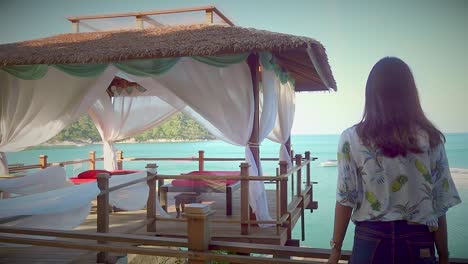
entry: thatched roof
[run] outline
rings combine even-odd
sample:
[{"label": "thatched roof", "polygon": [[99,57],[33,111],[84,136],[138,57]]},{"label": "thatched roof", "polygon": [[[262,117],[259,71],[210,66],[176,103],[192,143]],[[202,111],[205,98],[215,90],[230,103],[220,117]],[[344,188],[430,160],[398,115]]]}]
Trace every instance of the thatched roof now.
[{"label": "thatched roof", "polygon": [[291,73],[296,81],[296,91],[314,91],[327,89],[320,79],[305,49],[310,46],[318,56],[318,61],[321,66],[323,74],[330,86],[336,90],[336,84],[332,74],[324,48],[319,42],[313,39],[249,28],[202,24],[204,25],[195,25],[153,28],[144,30],[132,30],[62,34],[50,37],[8,44],[0,45],[0,66],[39,64],[72,64],[105,63],[135,59],[191,56],[203,56],[229,54],[259,51],[271,51],[276,57],[278,62],[283,69]]}]

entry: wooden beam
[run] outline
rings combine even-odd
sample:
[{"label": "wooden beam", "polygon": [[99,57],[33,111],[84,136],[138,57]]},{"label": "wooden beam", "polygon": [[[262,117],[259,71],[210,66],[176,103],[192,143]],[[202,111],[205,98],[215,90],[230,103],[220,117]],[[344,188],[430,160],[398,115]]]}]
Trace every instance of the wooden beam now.
[{"label": "wooden beam", "polygon": [[110,242],[137,244],[157,246],[187,247],[187,239],[183,238],[169,238],[129,234],[117,233],[119,234],[105,233],[99,233],[83,231],[76,231],[56,230],[48,229],[26,228],[0,226],[0,233],[21,234],[25,235],[44,236],[50,236],[64,238],[87,240],[100,240]]},{"label": "wooden beam", "polygon": [[250,139],[249,138],[250,150],[252,151],[255,162],[259,169],[260,160],[259,139],[259,74],[260,76],[259,69],[259,59],[257,54],[253,53],[249,55],[247,60],[249,68],[250,68],[252,84],[254,101],[254,114],[253,127]]},{"label": "wooden beam", "polygon": [[39,164],[41,169],[45,169],[48,165],[47,166],[48,162],[48,156],[46,155],[40,155],[39,158]]},{"label": "wooden beam", "polygon": [[79,31],[80,21],[72,21],[72,32],[74,33],[78,33]]},{"label": "wooden beam", "polygon": [[96,151],[90,151],[89,154],[89,170],[95,170],[96,160]]},{"label": "wooden beam", "polygon": [[144,28],[142,16],[135,16],[136,28],[141,30],[145,29]]},{"label": "wooden beam", "polygon": [[199,171],[204,171],[204,152],[203,150],[199,150],[198,153],[199,170],[198,168]]},{"label": "wooden beam", "polygon": [[[141,16],[168,14],[178,13],[191,12],[210,10],[214,10],[216,8],[213,6],[203,6],[201,7],[185,8],[175,9],[159,10],[143,12],[134,12],[120,13],[108,14],[98,15],[82,16],[78,16],[68,17],[67,19],[72,23],[76,21],[85,20],[95,19],[114,18],[122,17]],[[218,9],[217,11],[219,12],[220,13]]]},{"label": "wooden beam", "polygon": [[241,177],[243,177],[243,179],[241,179],[241,201],[240,199],[241,207],[241,235],[248,235],[250,231],[249,214],[249,180],[245,179],[248,174],[249,163],[241,163],[240,167],[241,169]]},{"label": "wooden beam", "polygon": [[213,24],[214,21],[213,10],[206,10],[205,13],[205,23],[208,24]]},{"label": "wooden beam", "polygon": [[221,12],[215,7],[213,9],[214,13],[215,13],[229,25],[234,26],[236,25]]},{"label": "wooden beam", "polygon": [[[98,195],[97,200],[97,232],[102,233],[109,233],[109,193],[105,193],[107,194],[102,194]],[[110,177],[108,173],[101,173],[97,175],[97,182],[98,188],[102,191],[107,191],[109,188],[109,179]],[[97,254],[97,263],[106,263],[109,256],[108,252],[102,251]],[[97,241],[101,244],[106,243],[103,241]]]}]

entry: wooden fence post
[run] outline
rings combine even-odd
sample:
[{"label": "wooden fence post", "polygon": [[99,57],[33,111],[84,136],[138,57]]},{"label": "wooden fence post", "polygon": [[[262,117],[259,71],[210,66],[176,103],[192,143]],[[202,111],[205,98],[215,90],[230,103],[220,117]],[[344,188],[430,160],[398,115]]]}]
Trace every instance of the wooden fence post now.
[{"label": "wooden fence post", "polygon": [[248,235],[250,230],[249,204],[249,180],[245,177],[249,176],[248,169],[251,166],[247,163],[241,163],[240,167],[241,169],[241,202],[240,200],[241,206],[241,235]]},{"label": "wooden fence post", "polygon": [[[281,213],[281,217],[283,217],[286,213],[287,215],[287,205],[288,201],[287,188],[287,179],[282,179],[280,183],[280,197],[281,197],[280,201],[281,201],[280,207]],[[283,175],[287,173],[287,168],[288,162],[286,161],[281,161],[279,162],[280,168],[280,175]]]},{"label": "wooden fence post", "polygon": [[[109,233],[109,193],[107,192],[106,193],[97,195],[97,233]],[[109,187],[109,179],[110,177],[108,173],[99,173],[97,176],[97,183],[98,187],[101,191],[108,191]],[[107,263],[108,258],[109,256],[108,252],[98,252],[97,257],[97,263]],[[102,241],[98,241],[98,243],[106,243]]]},{"label": "wooden fence post", "polygon": [[151,222],[147,222],[147,232],[156,232],[156,198],[157,200],[156,193],[156,179],[154,176],[158,175],[157,174],[157,165],[153,163],[154,164],[148,164],[146,165],[147,173],[147,177],[153,177],[147,181],[147,183],[149,187],[149,193],[147,203],[147,219],[148,221],[152,220]]},{"label": "wooden fence post", "polygon": [[123,151],[117,151],[117,164],[118,170],[122,170],[123,168]]},{"label": "wooden fence post", "polygon": [[89,154],[89,170],[95,170],[96,166],[96,152],[94,151],[90,151]]},{"label": "wooden fence post", "polygon": [[[302,169],[298,169],[296,173],[296,194],[297,196],[301,196],[302,194]],[[295,159],[296,162],[296,166],[301,166],[302,162],[302,155],[300,154],[296,154]]]},{"label": "wooden fence post", "polygon": [[204,152],[203,150],[199,150],[198,153],[199,169],[197,170],[201,171],[204,171]]},{"label": "wooden fence post", "polygon": [[306,171],[306,184],[307,186],[311,186],[311,180],[310,176],[311,162],[310,164],[311,160],[310,151],[306,151],[305,154],[305,159],[310,162],[307,164]]},{"label": "wooden fence post", "polygon": [[[297,187],[296,192],[296,196],[301,198],[300,207],[301,205],[301,240],[304,241],[305,239],[305,229],[304,202],[304,198],[302,195],[302,169],[298,169],[297,173],[296,174]],[[302,155],[298,153],[295,157],[296,161],[296,166],[301,166],[302,164]]]},{"label": "wooden fence post", "polygon": [[48,160],[48,156],[46,155],[40,155],[39,158],[39,164],[41,169],[45,169],[47,166]]},{"label": "wooden fence post", "polygon": [[[210,206],[207,204],[188,204],[185,208],[185,214],[187,219],[188,241],[188,247],[190,251],[194,251],[203,252],[208,250],[211,238],[210,227],[210,218],[214,212],[210,210]],[[203,258],[198,258],[189,258],[188,263],[193,264],[200,264],[211,263]]]},{"label": "wooden fence post", "polygon": [[[295,186],[294,179],[294,174],[295,173],[291,174],[291,195],[293,196],[295,192],[294,191],[294,184]],[[291,163],[294,168],[294,166],[295,160],[294,151],[295,150],[291,150]]]}]

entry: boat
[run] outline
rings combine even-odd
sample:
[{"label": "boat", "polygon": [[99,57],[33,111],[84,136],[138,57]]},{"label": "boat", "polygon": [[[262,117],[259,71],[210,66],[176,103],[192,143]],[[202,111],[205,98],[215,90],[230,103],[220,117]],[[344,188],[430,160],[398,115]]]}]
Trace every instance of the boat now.
[{"label": "boat", "polygon": [[321,166],[324,167],[333,167],[337,166],[337,162],[339,161],[335,160],[326,160],[328,161],[321,162]]}]

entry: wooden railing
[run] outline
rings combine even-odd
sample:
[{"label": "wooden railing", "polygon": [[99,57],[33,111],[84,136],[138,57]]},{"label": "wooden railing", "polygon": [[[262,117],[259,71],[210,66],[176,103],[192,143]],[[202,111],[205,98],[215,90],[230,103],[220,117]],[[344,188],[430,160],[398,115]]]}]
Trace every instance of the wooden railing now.
[{"label": "wooden railing", "polygon": [[[212,219],[216,223],[222,223],[241,224],[241,235],[249,235],[250,226],[260,224],[271,224],[276,225],[276,233],[280,235],[280,227],[287,228],[288,240],[292,240],[292,229],[301,218],[301,240],[305,241],[305,223],[304,210],[308,209],[312,210],[317,208],[317,202],[313,200],[313,183],[311,180],[310,162],[316,158],[311,157],[310,152],[305,152],[305,160],[300,153],[292,159],[294,166],[288,171],[288,162],[284,161],[280,161],[277,176],[248,176],[248,163],[241,163],[240,168],[240,176],[188,175],[163,175],[157,174],[147,181],[157,182],[158,188],[162,186],[165,180],[181,179],[192,180],[239,180],[241,183],[241,208],[240,219]],[[259,180],[275,184],[276,211],[274,220],[270,221],[250,220],[249,202],[249,180]],[[163,157],[156,158],[148,157],[128,158],[123,156],[123,151],[117,151],[117,165],[119,170],[124,169],[124,162],[137,161],[198,161],[198,167],[199,171],[204,171],[206,161],[226,162],[239,161],[244,161],[246,158],[206,158],[203,150],[199,150],[198,157],[181,158]],[[39,164],[14,167],[9,168],[10,172],[16,172],[26,170],[33,168],[44,168],[54,165],[58,165],[63,166],[72,164],[89,163],[89,169],[96,169],[96,162],[104,159],[96,157],[95,151],[90,151],[88,159],[75,160],[50,163],[47,155],[39,155]],[[158,221],[184,221],[184,219],[155,217]],[[278,158],[262,158],[261,161],[278,161]],[[302,171],[305,166],[306,182],[302,181]],[[288,197],[288,180],[291,184],[291,188],[290,197]],[[104,181],[98,179],[98,185],[106,186]]]},{"label": "wooden railing", "polygon": [[[294,156],[295,166],[288,170],[286,161],[279,162],[279,174],[275,176],[249,176],[247,172],[248,164],[241,163],[241,176],[221,176],[205,175],[198,176],[188,175],[159,175],[155,172],[156,164],[147,164],[147,177],[109,188],[109,174],[98,174],[98,186],[101,191],[97,198],[97,233],[69,231],[48,230],[25,228],[0,227],[0,233],[11,233],[19,235],[27,235],[59,237],[64,239],[56,240],[16,236],[12,237],[0,235],[0,242],[64,248],[69,248],[99,251],[97,255],[97,262],[106,262],[108,258],[108,252],[112,252],[187,258],[190,263],[205,263],[210,260],[243,263],[316,263],[308,260],[293,260],[282,258],[300,257],[324,259],[328,257],[330,250],[297,247],[256,244],[211,241],[209,223],[217,222],[210,210],[202,210],[194,208],[186,213],[187,233],[187,239],[163,238],[143,235],[109,234],[109,193],[116,190],[144,181],[149,185],[146,219],[143,223],[146,227],[147,232],[155,233],[157,221],[182,221],[178,219],[156,218],[156,182],[161,179],[222,180],[232,179],[239,180],[244,184],[241,193],[241,219],[229,222],[241,224],[241,234],[249,234],[249,229],[252,224],[267,223],[277,224],[277,231],[281,225],[288,228],[288,238],[291,239],[291,230],[300,217],[304,220],[304,209],[314,209],[318,206],[313,200],[313,184],[310,173],[310,153],[306,151],[304,160],[300,154]],[[272,181],[276,184],[277,214],[275,221],[251,221],[248,216],[248,184],[250,180]],[[260,257],[214,254],[209,250],[224,250],[232,252],[265,254],[273,257]],[[292,184],[292,199],[289,205],[286,198],[288,193],[288,179],[295,179],[295,184]],[[168,248],[143,248],[139,245],[188,248],[188,252]],[[203,168],[203,162],[209,160],[200,154],[198,159],[190,158],[199,161],[199,167]],[[468,263],[468,260],[458,259],[451,259],[451,263]],[[41,155],[42,165],[48,165],[46,156]],[[344,260],[348,259],[350,252],[345,251],[342,256]],[[302,172],[305,168],[305,185],[303,185]],[[90,155],[90,159],[81,161],[97,160]],[[303,221],[300,226],[304,228]]]}]

